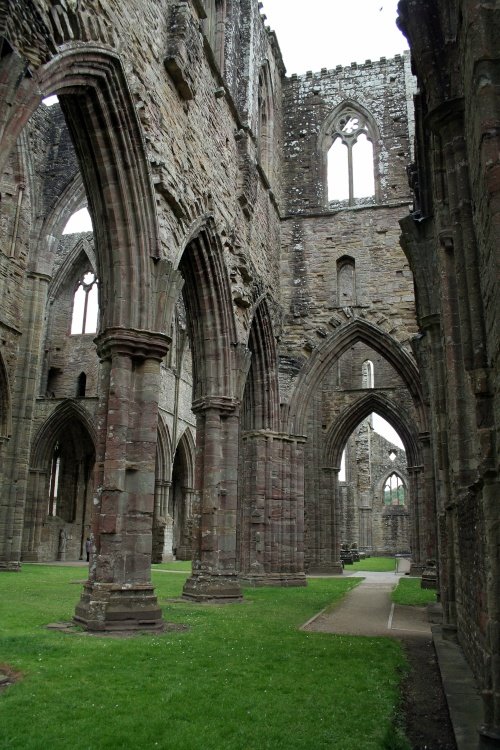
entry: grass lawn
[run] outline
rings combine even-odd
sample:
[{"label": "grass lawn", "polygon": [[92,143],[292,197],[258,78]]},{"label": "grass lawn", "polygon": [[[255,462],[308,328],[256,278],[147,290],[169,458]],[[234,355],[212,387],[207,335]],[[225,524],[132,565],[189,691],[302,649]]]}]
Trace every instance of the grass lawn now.
[{"label": "grass lawn", "polygon": [[174,561],[170,562],[157,564],[153,564],[152,567],[153,570],[164,570],[178,572],[191,572],[192,565],[191,561]]},{"label": "grass lawn", "polygon": [[411,578],[401,577],[398,586],[392,591],[392,599],[396,604],[414,606],[424,606],[430,603],[436,602],[436,591],[432,589],[421,589],[421,578]]},{"label": "grass lawn", "polygon": [[167,620],[188,624],[191,630],[123,639],[54,632],[43,627],[50,622],[70,620],[81,589],[75,582],[85,577],[85,568],[25,565],[20,573],[0,574],[0,661],[23,673],[23,680],[0,693],[0,750],[108,750],[123,749],[216,750],[406,750],[410,747],[393,728],[399,696],[398,683],[407,666],[399,644],[393,639],[338,636],[300,632],[297,627],[358,583],[356,579],[312,579],[307,588],[245,590],[245,603],[214,607],[185,603],[166,603],[167,598],[179,596],[185,576],[153,572],[153,580]]},{"label": "grass lawn", "polygon": [[371,557],[354,563],[351,565],[345,565],[345,571],[348,572],[353,570],[360,571],[380,572],[395,571],[395,557]]}]

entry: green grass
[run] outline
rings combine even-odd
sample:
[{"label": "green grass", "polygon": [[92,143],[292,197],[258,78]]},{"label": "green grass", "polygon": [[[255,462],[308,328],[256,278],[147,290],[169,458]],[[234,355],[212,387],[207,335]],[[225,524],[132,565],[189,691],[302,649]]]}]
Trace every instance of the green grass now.
[{"label": "green grass", "polygon": [[412,606],[424,606],[430,603],[436,602],[436,591],[432,589],[421,589],[421,578],[408,578],[400,578],[398,586],[392,591],[392,599],[396,604]]},{"label": "green grass", "polygon": [[0,750],[105,750],[147,748],[163,750],[361,750],[408,750],[394,726],[399,698],[399,681],[407,666],[398,642],[392,639],[338,636],[301,632],[297,627],[358,583],[357,579],[312,579],[307,588],[287,589],[270,588],[245,590],[245,603],[215,607],[165,601],[180,594],[185,576],[153,572],[153,580],[167,620],[188,624],[191,630],[123,639],[63,634],[45,629],[45,623],[70,620],[81,588],[73,583],[85,575],[82,569],[25,565],[19,574],[0,574],[0,661],[23,673],[23,679],[0,694]]},{"label": "green grass", "polygon": [[192,564],[191,561],[174,561],[165,563],[157,564],[153,564],[152,567],[153,570],[162,570],[178,572],[191,572],[191,568]]},{"label": "green grass", "polygon": [[353,570],[359,571],[380,572],[395,571],[395,558],[391,557],[371,557],[349,565],[345,566],[346,573]]}]

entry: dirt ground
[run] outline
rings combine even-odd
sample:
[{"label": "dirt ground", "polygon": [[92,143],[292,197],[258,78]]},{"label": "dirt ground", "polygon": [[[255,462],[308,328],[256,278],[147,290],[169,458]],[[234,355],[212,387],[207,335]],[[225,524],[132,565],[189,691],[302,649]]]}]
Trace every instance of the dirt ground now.
[{"label": "dirt ground", "polygon": [[436,654],[430,638],[409,638],[402,641],[410,666],[411,670],[403,685],[403,710],[405,729],[413,750],[456,750],[456,745],[440,677]]}]

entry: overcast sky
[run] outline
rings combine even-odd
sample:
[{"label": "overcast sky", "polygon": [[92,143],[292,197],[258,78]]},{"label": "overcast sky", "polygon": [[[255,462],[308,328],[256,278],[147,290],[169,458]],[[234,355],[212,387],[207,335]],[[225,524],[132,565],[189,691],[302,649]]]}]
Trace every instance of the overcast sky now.
[{"label": "overcast sky", "polygon": [[395,24],[398,0],[306,0],[263,0],[262,13],[268,17],[266,22],[277,34],[288,75],[309,71],[318,71],[324,67],[331,69],[338,65],[348,65],[352,62],[362,63],[367,59],[376,60],[383,56],[392,57],[408,48],[406,40]]}]

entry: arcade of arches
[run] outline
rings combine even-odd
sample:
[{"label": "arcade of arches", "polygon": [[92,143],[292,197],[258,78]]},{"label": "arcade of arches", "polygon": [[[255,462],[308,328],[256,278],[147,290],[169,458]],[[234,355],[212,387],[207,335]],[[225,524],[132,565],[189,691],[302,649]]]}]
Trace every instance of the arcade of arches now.
[{"label": "arcade of arches", "polygon": [[[8,3],[0,18],[0,571],[17,571],[23,561],[83,559],[90,540],[89,572],[74,617],[89,630],[156,629],[163,625],[150,574],[152,560],[193,559],[183,596],[197,600],[239,600],[243,585],[306,585],[306,572],[341,573],[340,544],[349,542],[382,554],[408,551],[417,576],[429,559],[436,560],[444,622],[459,640],[481,687],[485,710],[484,742],[498,740],[500,729],[500,556],[498,509],[499,336],[498,252],[500,204],[500,10],[494,1],[400,0],[398,22],[410,42],[410,54],[287,78],[275,34],[266,27],[257,1],[150,0],[71,3],[61,0]],[[87,206],[94,231],[63,234],[69,218]],[[400,443],[378,433],[374,415],[381,417],[398,433]]]}]

